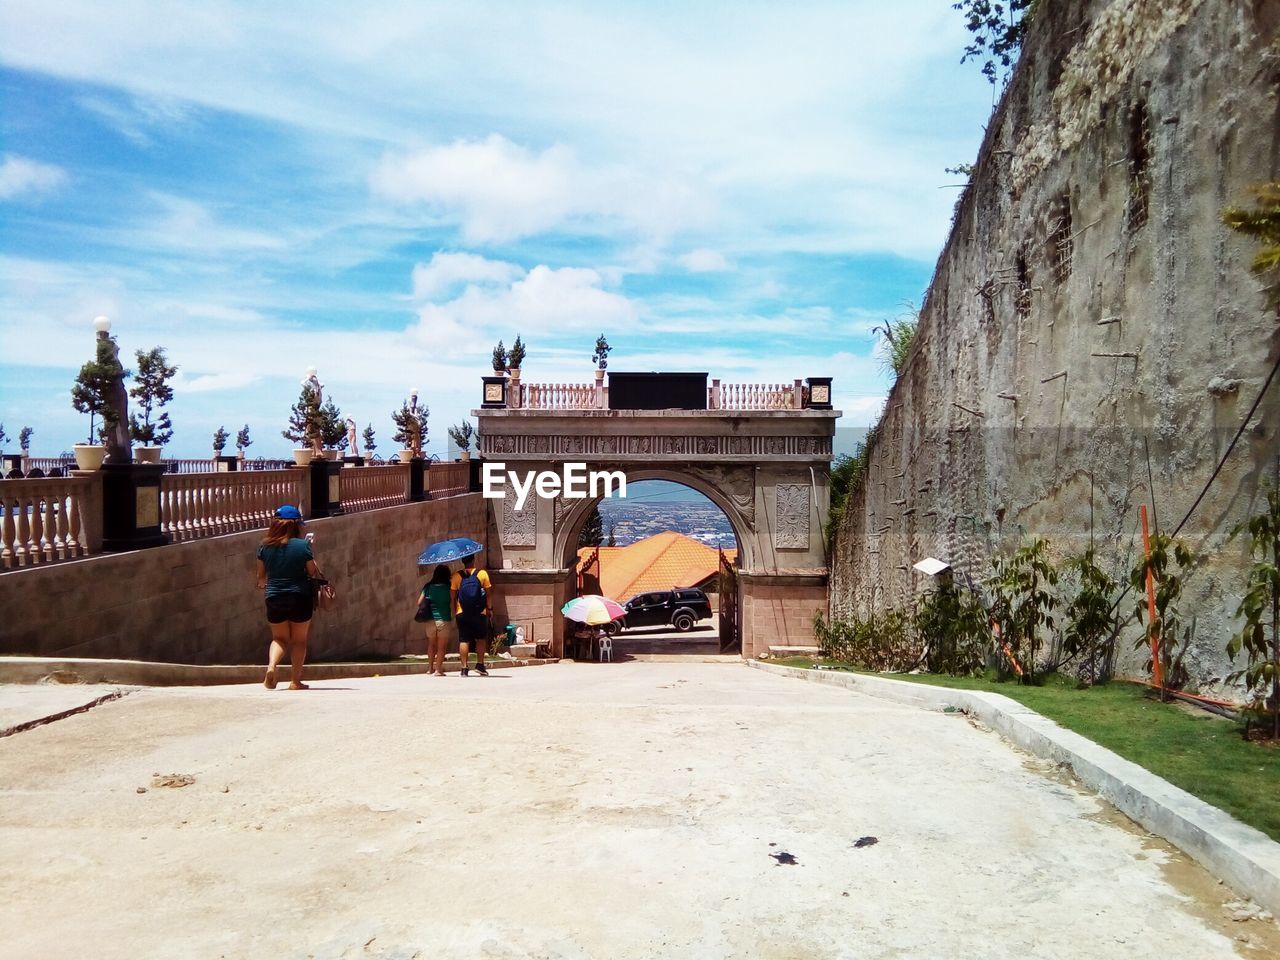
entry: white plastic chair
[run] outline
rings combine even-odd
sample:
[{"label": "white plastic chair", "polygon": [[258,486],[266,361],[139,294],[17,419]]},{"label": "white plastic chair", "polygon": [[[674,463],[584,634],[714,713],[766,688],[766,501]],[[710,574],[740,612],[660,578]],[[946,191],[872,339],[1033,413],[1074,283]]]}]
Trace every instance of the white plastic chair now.
[{"label": "white plastic chair", "polygon": [[613,651],[612,638],[606,635],[599,638],[598,642],[599,654],[599,662],[603,662],[607,659],[612,663],[613,657]]}]

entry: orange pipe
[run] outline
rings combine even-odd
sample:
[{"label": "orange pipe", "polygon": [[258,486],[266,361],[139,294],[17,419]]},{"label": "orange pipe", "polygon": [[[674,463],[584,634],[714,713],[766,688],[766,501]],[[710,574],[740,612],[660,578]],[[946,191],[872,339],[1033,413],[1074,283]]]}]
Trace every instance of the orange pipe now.
[{"label": "orange pipe", "polygon": [[1008,644],[1003,640],[1002,633],[999,624],[993,620],[990,626],[999,640],[1000,646],[1017,675],[1020,677],[1024,676],[1024,671]]},{"label": "orange pipe", "polygon": [[[1180,698],[1238,710],[1242,709],[1241,705],[1231,701],[1218,700],[1180,691],[1170,691]],[[1152,682],[1136,678],[1127,678],[1120,678],[1125,682],[1150,687],[1154,689],[1161,689]]]},{"label": "orange pipe", "polygon": [[[1160,689],[1164,688],[1158,636],[1153,573],[1148,565],[1146,576],[1146,588],[1149,619],[1149,635],[1152,657],[1152,677],[1154,685]],[[1151,554],[1148,526],[1147,508],[1145,504],[1140,504],[1140,513],[1145,555],[1149,562]]]}]

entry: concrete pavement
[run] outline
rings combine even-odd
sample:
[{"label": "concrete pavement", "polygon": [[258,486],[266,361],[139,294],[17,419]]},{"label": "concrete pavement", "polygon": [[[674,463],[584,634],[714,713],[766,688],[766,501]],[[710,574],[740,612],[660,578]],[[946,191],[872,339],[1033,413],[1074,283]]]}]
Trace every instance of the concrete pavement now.
[{"label": "concrete pavement", "polygon": [[[77,715],[0,740],[0,955],[16,957],[429,957],[1104,958],[1269,956],[1280,951],[1274,922],[1231,920],[1230,894],[1191,862],[973,722],[730,664],[557,664],[473,678],[404,677],[320,682],[304,693],[254,686],[141,690]],[[0,689],[0,704],[30,688]]]}]

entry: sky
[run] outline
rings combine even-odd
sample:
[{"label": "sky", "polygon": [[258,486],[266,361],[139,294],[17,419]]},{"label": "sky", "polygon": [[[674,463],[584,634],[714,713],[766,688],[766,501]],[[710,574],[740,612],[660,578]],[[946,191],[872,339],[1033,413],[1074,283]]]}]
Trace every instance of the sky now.
[{"label": "sky", "polygon": [[974,159],[993,95],[974,63],[959,64],[967,33],[949,0],[798,2],[295,3],[8,0],[0,6],[0,417],[13,452],[19,427],[33,427],[32,455],[54,456],[87,436],[87,418],[71,409],[70,389],[79,366],[93,356],[93,318],[108,316],[125,360],[159,344],[177,367],[170,456],[208,457],[213,431],[251,426],[251,456],[286,457],[292,444],[280,436],[310,365],[344,415],[374,427],[381,456],[393,453],[391,414],[414,387],[430,408],[428,450],[445,454],[447,429],[476,407],[494,343],[523,337],[525,382],[589,382],[596,336],[608,336],[611,371],[696,370],[735,384],[829,375],[844,427],[873,422],[890,384],[873,327],[919,303],[948,230],[958,178],[943,169]]}]

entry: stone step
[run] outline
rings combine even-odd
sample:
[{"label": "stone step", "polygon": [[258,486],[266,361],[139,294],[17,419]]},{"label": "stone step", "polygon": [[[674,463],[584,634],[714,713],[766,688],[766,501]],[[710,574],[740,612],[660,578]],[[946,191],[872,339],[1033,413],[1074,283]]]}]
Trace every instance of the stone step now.
[{"label": "stone step", "polygon": [[793,646],[771,645],[768,649],[771,656],[776,657],[816,656],[820,654],[820,648],[817,646],[803,645]]}]

